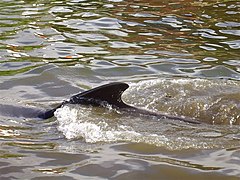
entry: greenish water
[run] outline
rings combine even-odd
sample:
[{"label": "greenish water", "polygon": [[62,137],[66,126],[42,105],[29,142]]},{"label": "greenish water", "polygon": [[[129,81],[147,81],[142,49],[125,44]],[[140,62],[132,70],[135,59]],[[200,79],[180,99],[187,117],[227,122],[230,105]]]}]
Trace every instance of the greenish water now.
[{"label": "greenish water", "polygon": [[170,179],[238,179],[240,175],[240,50],[240,1],[146,1],[142,0],[136,1],[113,0],[99,1],[75,0],[25,0],[21,1],[3,0],[0,3],[0,105],[10,105],[40,108],[51,107],[74,94],[108,82],[118,81],[130,83],[130,87],[123,95],[124,101],[135,106],[153,111],[194,118],[205,123],[200,126],[146,117],[133,117],[127,114],[121,114],[115,110],[90,107],[66,106],[57,110],[53,118],[41,121],[0,115],[0,179]]}]

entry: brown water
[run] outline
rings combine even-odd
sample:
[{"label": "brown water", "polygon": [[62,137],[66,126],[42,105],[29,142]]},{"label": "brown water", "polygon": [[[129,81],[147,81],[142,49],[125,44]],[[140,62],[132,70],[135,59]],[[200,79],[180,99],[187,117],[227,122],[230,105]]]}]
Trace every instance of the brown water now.
[{"label": "brown water", "polygon": [[200,125],[193,125],[166,119],[157,119],[141,116],[133,116],[119,112],[111,108],[82,107],[71,105],[58,109],[53,118],[46,120],[25,119],[0,115],[0,179],[194,179],[239,179],[240,173],[240,48],[240,2],[224,0],[220,1],[192,1],[188,0],[176,1],[124,1],[120,0],[98,1],[72,0],[55,0],[50,2],[45,0],[27,0],[23,1],[1,0],[0,8],[0,104],[40,108],[51,107],[74,94],[108,82],[118,81],[130,83],[130,87],[123,95],[124,101],[137,107],[178,116],[186,116],[197,119],[204,123]]}]

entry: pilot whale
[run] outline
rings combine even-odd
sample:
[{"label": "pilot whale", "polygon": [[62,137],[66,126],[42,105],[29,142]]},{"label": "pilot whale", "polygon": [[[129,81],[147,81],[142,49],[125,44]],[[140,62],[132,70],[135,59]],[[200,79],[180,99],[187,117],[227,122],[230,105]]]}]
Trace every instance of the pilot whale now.
[{"label": "pilot whale", "polygon": [[105,107],[107,103],[109,105],[113,108],[129,114],[135,115],[139,115],[155,117],[159,119],[170,119],[175,120],[182,121],[187,123],[200,124],[200,122],[196,120],[186,117],[182,117],[174,116],[166,114],[162,114],[131,106],[125,103],[121,98],[123,93],[129,86],[128,84],[120,82],[114,82],[112,83],[106,84],[80,93],[72,96],[70,99],[64,101],[53,109],[46,110],[42,110],[24,107],[18,107],[10,105],[0,105],[0,114],[5,115],[22,117],[29,118],[47,119],[53,117],[56,110],[61,107],[67,104],[72,104],[87,105]]}]

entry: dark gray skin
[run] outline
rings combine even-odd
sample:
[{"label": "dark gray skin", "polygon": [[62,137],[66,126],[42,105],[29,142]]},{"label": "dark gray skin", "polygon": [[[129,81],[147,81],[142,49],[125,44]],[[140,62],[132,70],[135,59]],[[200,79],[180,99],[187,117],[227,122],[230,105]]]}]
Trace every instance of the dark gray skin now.
[{"label": "dark gray skin", "polygon": [[121,97],[123,92],[130,86],[125,83],[116,82],[97,87],[93,89],[77,94],[73,96],[67,101],[63,102],[55,108],[50,110],[45,111],[41,110],[23,107],[18,107],[7,105],[0,105],[0,113],[4,115],[15,116],[29,118],[34,118],[47,119],[53,117],[55,110],[67,104],[78,104],[83,105],[100,106],[105,107],[106,103],[110,105],[114,108],[119,110],[125,112],[135,115],[141,115],[154,117],[160,119],[168,119],[177,120],[189,123],[200,124],[200,122],[186,117],[180,117],[163,114],[153,112],[128,105],[122,101]]}]

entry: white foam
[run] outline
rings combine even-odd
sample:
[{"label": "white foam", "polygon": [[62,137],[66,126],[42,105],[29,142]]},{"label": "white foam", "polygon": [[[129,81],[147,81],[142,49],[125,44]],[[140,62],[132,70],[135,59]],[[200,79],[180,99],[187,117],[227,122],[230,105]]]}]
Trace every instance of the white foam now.
[{"label": "white foam", "polygon": [[82,138],[87,142],[91,143],[102,142],[108,142],[128,140],[138,136],[142,135],[134,131],[129,127],[121,125],[117,125],[113,127],[112,127],[107,123],[102,120],[103,121],[95,122],[91,122],[91,116],[89,116],[89,112],[91,111],[84,108],[84,112],[83,112],[79,109],[74,108],[67,106],[63,106],[65,107],[60,108],[55,112],[55,116],[56,116],[59,124],[58,129],[58,130],[62,132],[67,139],[71,139]]}]

